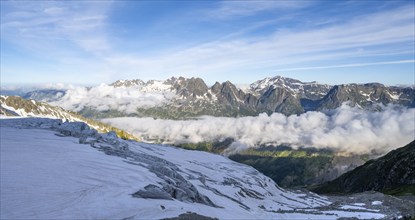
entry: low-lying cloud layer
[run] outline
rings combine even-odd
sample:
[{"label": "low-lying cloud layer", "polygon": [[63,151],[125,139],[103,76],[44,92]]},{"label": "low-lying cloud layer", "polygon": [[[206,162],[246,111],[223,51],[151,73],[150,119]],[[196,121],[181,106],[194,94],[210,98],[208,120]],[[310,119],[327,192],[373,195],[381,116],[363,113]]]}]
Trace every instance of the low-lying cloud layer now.
[{"label": "low-lying cloud layer", "polygon": [[137,112],[137,107],[154,107],[168,102],[174,95],[173,93],[160,91],[152,91],[148,92],[139,90],[137,87],[115,87],[104,84],[90,88],[82,87],[72,87],[67,90],[65,95],[57,101],[50,104],[59,106],[71,111],[80,112],[85,106],[100,111],[105,111],[113,109],[129,114]]},{"label": "low-lying cloud layer", "polygon": [[236,151],[248,147],[254,147],[264,144],[286,144],[294,147],[305,147],[328,148],[338,151],[361,154],[370,152],[385,153],[391,150],[404,145],[415,139],[415,109],[410,109],[389,105],[380,112],[372,112],[345,105],[326,113],[316,112],[308,112],[298,116],[294,115],[288,117],[278,113],[270,115],[264,114],[254,117],[229,118],[223,117],[203,117],[197,120],[164,120],[148,118],[133,118],[129,117],[105,119],[103,121],[124,129],[142,137],[162,139],[169,143],[198,142],[220,140],[228,137],[236,139],[230,150]]}]

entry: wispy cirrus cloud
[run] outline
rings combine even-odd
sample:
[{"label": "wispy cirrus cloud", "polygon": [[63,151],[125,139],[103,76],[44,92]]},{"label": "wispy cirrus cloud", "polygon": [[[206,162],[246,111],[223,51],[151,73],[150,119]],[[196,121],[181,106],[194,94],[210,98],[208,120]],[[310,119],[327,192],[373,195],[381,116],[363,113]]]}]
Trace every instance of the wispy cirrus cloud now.
[{"label": "wispy cirrus cloud", "polygon": [[309,70],[328,69],[340,68],[357,67],[361,67],[379,65],[387,65],[398,64],[415,63],[415,60],[399,60],[395,61],[376,62],[366,63],[359,63],[343,64],[339,65],[319,66],[300,67],[294,68],[280,69],[274,70],[277,71],[284,71],[303,70]]},{"label": "wispy cirrus cloud", "polygon": [[223,1],[219,2],[217,7],[207,12],[209,18],[214,19],[231,19],[236,17],[249,16],[259,13],[274,10],[289,10],[303,8],[311,5],[314,1],[263,1],[250,0],[246,1]]},{"label": "wispy cirrus cloud", "polygon": [[110,1],[95,2],[83,1],[70,2],[54,1],[39,1],[36,2],[2,2],[2,7],[6,7],[1,17],[1,22],[2,38],[19,46],[32,51],[40,50],[39,53],[51,52],[64,48],[68,50],[68,47],[74,46],[85,51],[97,53],[109,49],[110,45],[107,38],[106,27],[106,12],[111,4]]},{"label": "wispy cirrus cloud", "polygon": [[[137,72],[165,73],[165,77],[172,73],[224,73],[237,72],[242,74],[256,72],[260,69],[267,69],[272,71],[291,68],[280,68],[287,65],[299,65],[304,62],[325,61],[331,64],[333,60],[340,59],[362,57],[377,57],[378,53],[410,54],[414,53],[413,47],[397,47],[393,44],[405,43],[410,46],[415,36],[413,32],[415,25],[413,21],[415,17],[411,7],[402,7],[394,10],[375,13],[357,17],[341,24],[336,24],[316,29],[293,30],[289,29],[277,30],[270,34],[259,38],[251,37],[242,37],[209,42],[201,45],[166,54],[160,53],[156,56],[150,57],[141,57],[137,55],[123,55],[106,56],[106,62],[112,67],[127,70],[130,66]],[[390,61],[386,55],[382,61],[370,62],[370,65],[398,64],[407,62]],[[326,65],[340,67],[345,65]]]},{"label": "wispy cirrus cloud", "polygon": [[[23,79],[25,74],[36,74],[58,82],[70,79],[72,83],[88,81],[93,82],[109,82],[121,78],[164,79],[172,75],[197,76],[213,81],[231,80],[240,83],[247,83],[258,78],[258,72],[263,76],[281,70],[309,67],[341,66],[360,63],[371,63],[375,66],[387,62],[412,59],[414,52],[414,5],[404,4],[379,10],[364,10],[349,17],[343,16],[332,18],[326,14],[317,15],[310,20],[307,16],[316,12],[306,7],[319,3],[310,1],[226,1],[207,3],[208,8],[196,7],[191,9],[201,13],[187,14],[174,13],[174,16],[161,19],[153,15],[154,20],[147,23],[146,8],[158,13],[158,3],[147,8],[139,3],[123,3],[124,7],[120,7],[119,2],[103,1],[78,1],[72,2],[52,1],[27,2],[23,3],[2,1],[1,25],[2,57],[2,73],[10,83],[18,74]],[[123,17],[117,9],[131,7],[142,8],[142,15],[129,14]],[[165,31],[162,21],[173,20],[172,26],[181,26],[181,33],[173,33],[176,29],[171,28]],[[207,36],[191,35],[202,30]],[[3,48],[13,48],[6,54]],[[150,22],[158,28],[148,27]],[[161,42],[166,39],[173,43]],[[392,63],[399,66],[405,63]],[[158,38],[159,34],[166,37]],[[114,17],[122,18],[116,21]],[[20,52],[13,57],[16,51]],[[248,81],[237,81],[243,79]]]}]

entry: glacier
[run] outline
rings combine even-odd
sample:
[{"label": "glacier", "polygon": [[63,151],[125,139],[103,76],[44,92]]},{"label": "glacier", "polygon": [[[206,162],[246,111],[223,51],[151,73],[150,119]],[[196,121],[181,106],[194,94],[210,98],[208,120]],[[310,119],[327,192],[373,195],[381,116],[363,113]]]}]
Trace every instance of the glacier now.
[{"label": "glacier", "polygon": [[31,118],[2,118],[0,120],[1,148],[1,219],[160,219],[178,216],[185,213],[195,213],[213,218],[227,219],[336,219],[341,217],[365,219],[370,218],[388,218],[396,215],[362,206],[357,210],[344,209],[354,204],[335,202],[329,197],[320,196],[306,191],[282,189],[270,179],[249,166],[234,162],[225,157],[205,152],[190,151],[165,145],[157,145],[119,139],[113,132],[101,134],[81,122],[63,122],[57,119]]}]

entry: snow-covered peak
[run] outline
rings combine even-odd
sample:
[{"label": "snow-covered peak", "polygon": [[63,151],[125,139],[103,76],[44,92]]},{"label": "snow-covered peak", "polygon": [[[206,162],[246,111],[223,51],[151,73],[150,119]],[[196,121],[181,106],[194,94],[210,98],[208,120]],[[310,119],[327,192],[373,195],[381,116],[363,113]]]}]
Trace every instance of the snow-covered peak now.
[{"label": "snow-covered peak", "polygon": [[169,80],[161,81],[163,80],[150,80],[146,82],[142,80],[138,79],[133,79],[135,80],[118,80],[115,82],[108,85],[112,86],[116,88],[121,87],[127,88],[131,87],[138,90],[138,91],[147,92],[169,92],[172,90],[171,83],[169,83]]},{"label": "snow-covered peak", "polygon": [[110,86],[117,87],[130,87],[141,86],[145,84],[144,81],[143,81],[139,79],[136,79],[132,80],[118,80],[113,83],[110,84]]},{"label": "snow-covered peak", "polygon": [[284,88],[290,92],[294,95],[298,95],[302,96],[313,95],[311,96],[317,95],[318,97],[323,96],[328,92],[331,87],[330,85],[320,84],[314,81],[312,82],[302,82],[298,80],[290,78],[279,76],[269,77],[256,81],[250,85],[251,90],[255,92],[260,94],[269,89],[270,88]]},{"label": "snow-covered peak", "polygon": [[252,92],[251,89],[251,85],[247,84],[235,84],[236,88],[241,90],[245,93],[249,93]]},{"label": "snow-covered peak", "polygon": [[171,92],[173,91],[173,87],[165,81],[157,80],[150,80],[146,82],[145,85],[140,88],[141,91],[148,92]]},{"label": "snow-covered peak", "polygon": [[285,85],[289,85],[293,83],[302,84],[302,82],[301,81],[289,78],[287,78],[280,76],[276,76],[274,77],[268,77],[261,80],[259,80],[251,84],[250,87],[255,91],[259,91],[269,87],[273,85],[278,86],[288,87]]}]

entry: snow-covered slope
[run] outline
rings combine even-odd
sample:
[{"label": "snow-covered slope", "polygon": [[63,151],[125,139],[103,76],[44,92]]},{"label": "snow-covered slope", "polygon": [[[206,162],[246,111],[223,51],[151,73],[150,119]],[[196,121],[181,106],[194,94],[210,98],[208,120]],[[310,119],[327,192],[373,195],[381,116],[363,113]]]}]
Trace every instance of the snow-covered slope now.
[{"label": "snow-covered slope", "polygon": [[73,122],[74,121],[80,121],[78,118],[69,112],[59,107],[52,106],[48,104],[33,100],[25,100],[17,96],[5,96],[1,95],[0,98],[0,114],[11,116],[32,117],[41,117],[48,118],[61,119]]},{"label": "snow-covered slope", "polygon": [[27,100],[17,96],[0,96],[0,116],[34,117],[41,118],[60,119],[64,121],[73,122],[83,122],[87,124],[100,132],[104,132],[115,131],[119,137],[126,139],[139,140],[138,138],[122,130],[108,125],[104,123],[93,120],[82,116],[76,113],[68,111],[62,108],[57,106],[53,106],[46,103],[33,100]]},{"label": "snow-covered slope", "polygon": [[35,219],[157,219],[176,216],[190,211],[200,215],[225,219],[334,219],[340,217],[373,218],[393,217],[400,214],[382,213],[384,209],[371,209],[362,205],[344,204],[340,202],[332,203],[329,198],[306,192],[287,191],[277,186],[274,182],[251,167],[234,162],[224,157],[204,152],[190,151],[162,145],[154,145],[122,140],[116,137],[113,133],[99,134],[82,123],[63,123],[59,120],[32,118],[0,120],[1,142],[1,219]]}]

